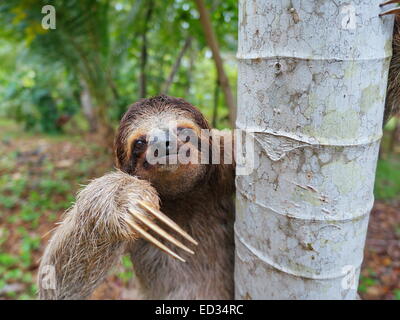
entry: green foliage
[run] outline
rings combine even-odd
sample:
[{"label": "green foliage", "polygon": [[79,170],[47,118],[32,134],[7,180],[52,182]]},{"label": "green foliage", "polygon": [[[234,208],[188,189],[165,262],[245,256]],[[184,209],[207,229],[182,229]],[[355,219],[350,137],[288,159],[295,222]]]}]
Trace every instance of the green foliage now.
[{"label": "green foliage", "polygon": [[380,159],[378,162],[377,170],[376,174],[375,193],[376,198],[384,200],[398,199],[400,192],[400,155],[393,155],[385,159]]},{"label": "green foliage", "polygon": [[[143,41],[141,36],[145,31],[145,13],[150,1],[106,0],[37,1],[25,0],[10,0],[0,3],[0,57],[2,64],[0,71],[0,100],[5,101],[0,107],[0,116],[9,116],[25,124],[25,130],[56,133],[61,131],[63,123],[60,119],[70,119],[81,109],[79,98],[83,82],[87,84],[95,107],[99,110],[99,116],[112,125],[119,120],[129,104],[138,99],[139,85],[140,59]],[[204,110],[208,117],[212,118],[213,101],[216,79],[215,69],[210,52],[207,48],[195,4],[190,0],[154,0],[153,14],[147,32],[148,59],[146,69],[148,96],[159,94],[188,35],[194,37],[190,48],[185,55],[168,94],[184,97]],[[226,57],[226,68],[234,88],[236,80],[236,68],[233,57],[236,49],[237,19],[237,1],[207,1],[221,49]],[[56,30],[46,30],[41,27],[42,16],[41,9],[44,4],[52,4],[56,9]],[[222,94],[218,102],[219,123],[223,127],[227,125],[227,111]]]},{"label": "green foliage", "polygon": [[[0,72],[0,97],[3,96],[4,102],[0,108],[0,115],[10,117],[24,124],[26,130],[41,132],[56,133],[61,132],[61,125],[59,120],[63,117],[70,117],[79,110],[79,104],[75,96],[77,90],[74,86],[73,82],[67,77],[65,70],[61,67],[55,70],[48,67],[38,65],[39,61],[35,56],[31,56],[26,50],[21,49],[17,57],[12,72]],[[11,51],[0,56],[0,59],[9,55],[16,54]]]}]

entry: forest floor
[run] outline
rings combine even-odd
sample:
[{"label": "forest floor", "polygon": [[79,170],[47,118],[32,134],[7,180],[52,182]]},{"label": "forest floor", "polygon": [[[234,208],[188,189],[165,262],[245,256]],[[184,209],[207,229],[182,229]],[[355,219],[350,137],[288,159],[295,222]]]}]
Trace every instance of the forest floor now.
[{"label": "forest floor", "polygon": [[[35,283],[39,261],[49,237],[48,233],[60,219],[63,213],[71,204],[78,189],[91,179],[99,176],[112,169],[112,155],[97,145],[90,136],[84,137],[32,135],[21,132],[15,125],[0,123],[1,130],[0,145],[0,299],[35,299],[37,290]],[[363,267],[360,279],[359,292],[363,299],[400,299],[400,197],[391,197],[389,189],[388,200],[377,200],[371,215]],[[125,299],[140,298],[139,289],[134,276],[130,259],[126,256],[121,259],[121,264],[115,268],[105,283],[96,290],[91,299]],[[391,183],[384,174],[382,179],[378,173],[377,183],[382,183],[383,187]],[[395,160],[400,162],[400,156]]]}]

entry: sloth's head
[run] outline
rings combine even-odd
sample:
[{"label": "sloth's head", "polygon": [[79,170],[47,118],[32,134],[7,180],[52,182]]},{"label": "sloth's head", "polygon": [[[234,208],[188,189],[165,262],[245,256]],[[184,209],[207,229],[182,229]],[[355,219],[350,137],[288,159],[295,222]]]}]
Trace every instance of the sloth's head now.
[{"label": "sloth's head", "polygon": [[[209,145],[210,139],[200,135],[202,129],[210,129],[209,125],[199,110],[181,98],[176,98],[163,95],[147,99],[143,99],[131,105],[121,120],[114,144],[116,159],[116,166],[121,170],[131,175],[150,181],[161,195],[167,197],[176,197],[193,189],[205,176],[208,169],[206,164],[202,164],[201,157],[201,150],[205,150],[203,145]],[[203,157],[209,157],[208,151]]]}]

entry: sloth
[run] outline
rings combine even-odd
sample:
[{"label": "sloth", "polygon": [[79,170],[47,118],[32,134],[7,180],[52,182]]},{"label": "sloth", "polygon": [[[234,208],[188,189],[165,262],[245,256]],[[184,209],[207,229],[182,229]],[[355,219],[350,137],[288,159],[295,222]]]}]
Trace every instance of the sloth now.
[{"label": "sloth", "polygon": [[[53,234],[41,260],[38,279],[39,299],[85,299],[103,282],[109,271],[117,263],[123,254],[129,253],[133,263],[133,267],[145,297],[151,299],[234,299],[233,273],[234,257],[233,223],[234,219],[234,182],[235,160],[225,162],[226,148],[234,149],[234,140],[231,133],[211,129],[207,121],[198,109],[182,99],[161,95],[134,103],[123,116],[114,141],[115,164],[116,170],[92,181],[78,194],[75,204],[67,211],[63,220]],[[384,123],[400,108],[400,17],[396,15],[393,39],[393,57],[390,65]],[[400,14],[400,7],[382,13],[381,15]],[[400,3],[400,0],[391,0],[380,5]],[[217,153],[220,163],[214,164],[212,160]],[[201,135],[203,130],[211,130],[208,136]],[[171,249],[171,245],[182,251],[178,254]],[[172,161],[182,154],[184,161]]]},{"label": "sloth", "polygon": [[[163,95],[138,101],[130,107],[121,120],[114,143],[116,170],[92,181],[78,195],[76,201],[52,236],[41,260],[38,285],[40,299],[86,299],[104,279],[123,254],[130,254],[135,272],[145,297],[151,299],[233,299],[233,289],[234,243],[233,239],[234,197],[234,161],[223,163],[227,146],[233,146],[233,140],[230,132],[212,130],[206,120],[198,109],[182,99]],[[213,164],[212,159],[218,152],[221,163]],[[173,161],[177,155],[183,155],[183,161]],[[170,249],[172,245],[180,249],[179,254]],[[209,135],[202,134],[205,130]]]}]

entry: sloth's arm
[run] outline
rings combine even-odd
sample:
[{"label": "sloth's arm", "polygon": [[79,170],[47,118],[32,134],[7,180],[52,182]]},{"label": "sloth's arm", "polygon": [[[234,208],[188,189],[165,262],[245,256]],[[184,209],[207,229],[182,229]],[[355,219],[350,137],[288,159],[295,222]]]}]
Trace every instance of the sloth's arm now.
[{"label": "sloth's arm", "polygon": [[94,180],[79,193],[75,204],[66,214],[65,218],[57,228],[52,236],[41,260],[38,279],[39,299],[83,299],[88,297],[92,292],[105,278],[112,266],[114,266],[124,252],[128,243],[140,237],[152,242],[163,250],[181,260],[181,258],[155,239],[147,230],[151,229],[176,245],[188,249],[165,232],[152,221],[155,217],[180,233],[185,232],[159,211],[159,199],[156,191],[149,183],[118,171]]}]

